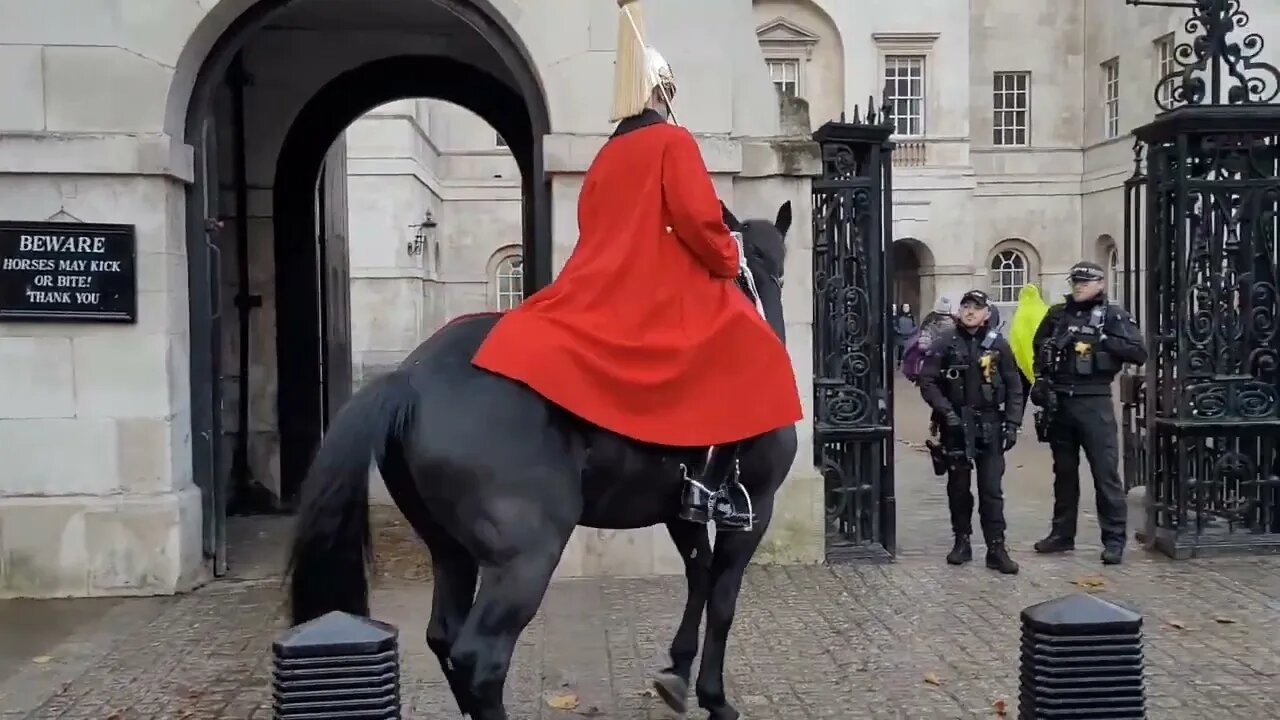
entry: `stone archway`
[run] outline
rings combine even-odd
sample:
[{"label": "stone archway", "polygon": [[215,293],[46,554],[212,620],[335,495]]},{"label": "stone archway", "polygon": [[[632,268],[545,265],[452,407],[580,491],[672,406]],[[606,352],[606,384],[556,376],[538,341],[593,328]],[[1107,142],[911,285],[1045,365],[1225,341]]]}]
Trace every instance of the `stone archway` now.
[{"label": "stone archway", "polygon": [[[421,96],[449,101],[480,115],[506,139],[523,175],[526,293],[551,281],[550,193],[542,171],[542,139],[549,131],[549,113],[539,78],[521,41],[489,0],[392,0],[373,9],[352,0],[222,0],[205,22],[224,28],[214,40],[199,28],[190,45],[210,48],[204,58],[185,57],[197,66],[182,127],[195,152],[195,181],[188,194],[188,265],[190,306],[193,472],[204,499],[204,549],[218,573],[225,570],[225,519],[228,503],[249,497],[253,507],[288,508],[328,420],[351,392],[351,371],[345,214],[345,151],[339,151],[345,127],[367,110],[390,100]],[[170,123],[185,73],[180,67],[170,101]]]},{"label": "stone archway", "polygon": [[892,265],[893,271],[891,300],[896,307],[905,304],[909,305],[918,322],[933,304],[934,288],[933,276],[934,266],[934,257],[927,245],[915,238],[901,238],[892,243]]}]

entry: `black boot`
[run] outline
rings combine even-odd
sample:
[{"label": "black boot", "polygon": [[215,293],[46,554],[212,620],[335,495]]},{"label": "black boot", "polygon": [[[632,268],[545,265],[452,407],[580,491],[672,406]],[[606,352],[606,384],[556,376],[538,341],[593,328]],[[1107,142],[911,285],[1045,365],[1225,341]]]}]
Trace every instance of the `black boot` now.
[{"label": "black boot", "polygon": [[681,495],[681,508],[678,517],[683,520],[704,524],[710,521],[713,492],[701,483],[699,479],[690,477],[686,466],[681,465],[685,480]]},{"label": "black boot", "polygon": [[1062,536],[1052,532],[1047,536],[1034,544],[1034,548],[1037,553],[1046,554],[1060,553],[1074,550],[1074,539]]},{"label": "black boot", "polygon": [[1019,573],[1019,565],[1010,557],[1003,539],[987,540],[987,552],[985,562],[987,568],[995,570],[1003,574],[1011,575]]},{"label": "black boot", "polygon": [[956,533],[954,545],[952,549],[946,556],[946,563],[953,565],[960,565],[972,561],[973,557],[972,548],[969,534]]},{"label": "black boot", "polygon": [[1104,549],[1102,550],[1100,558],[1102,563],[1106,565],[1117,565],[1122,563],[1123,559],[1123,551],[1124,549],[1123,542],[1112,541],[1104,542]]},{"label": "black boot", "polygon": [[749,494],[738,480],[737,443],[728,445],[716,446],[710,450],[702,472],[698,477],[690,477],[687,466],[683,466],[685,477],[680,518],[688,521],[704,523],[714,519],[718,531],[750,530],[755,522]]}]

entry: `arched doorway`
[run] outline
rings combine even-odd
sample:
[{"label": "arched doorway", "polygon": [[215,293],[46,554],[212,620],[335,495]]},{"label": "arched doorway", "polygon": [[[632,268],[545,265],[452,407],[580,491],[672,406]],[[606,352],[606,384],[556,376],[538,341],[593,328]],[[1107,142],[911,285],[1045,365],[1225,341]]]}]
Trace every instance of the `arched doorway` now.
[{"label": "arched doorway", "polygon": [[932,305],[934,260],[931,251],[924,243],[914,238],[903,238],[894,241],[892,245],[892,301],[896,308],[904,304],[909,305],[912,313],[918,322],[925,311],[925,304]]},{"label": "arched doorway", "polygon": [[248,510],[288,510],[328,421],[350,394],[352,380],[348,286],[344,129],[364,112],[391,100],[413,97],[443,99],[478,114],[505,139],[520,168],[523,180],[525,293],[550,281],[551,269],[549,192],[541,167],[541,140],[549,131],[549,114],[539,81],[527,53],[506,21],[486,0],[391,0],[373,6],[356,0],[224,0],[214,12],[237,3],[244,11],[228,23],[200,65],[186,113],[186,138],[195,149],[196,179],[188,194],[188,267],[190,300],[193,473],[204,495],[204,545],[217,573],[225,570],[225,521],[229,504]]}]

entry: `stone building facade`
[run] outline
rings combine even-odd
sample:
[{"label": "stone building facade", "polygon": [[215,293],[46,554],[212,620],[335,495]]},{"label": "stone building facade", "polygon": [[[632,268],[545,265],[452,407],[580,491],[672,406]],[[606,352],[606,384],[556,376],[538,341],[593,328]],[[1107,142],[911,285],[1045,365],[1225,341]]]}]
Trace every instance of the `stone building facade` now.
[{"label": "stone building facade", "polygon": [[[0,0],[0,221],[120,223],[136,227],[137,322],[129,324],[0,322],[0,597],[169,593],[226,570],[225,517],[239,508],[289,507],[324,424],[360,378],[388,367],[450,316],[510,301],[516,256],[529,283],[547,283],[574,244],[577,193],[586,167],[608,135],[607,106],[616,18],[615,0],[293,0]],[[1181,42],[1183,10],[1127,7],[1118,0],[697,0],[645,0],[650,32],[680,76],[679,119],[695,131],[721,196],[742,216],[770,216],[785,199],[807,218],[813,156],[782,159],[777,148],[889,88],[898,128],[895,186],[896,296],[917,306],[977,284],[1007,302],[1026,281],[1054,291],[1069,264],[1083,256],[1106,261],[1121,230],[1121,184],[1132,168],[1127,131],[1155,112],[1151,94],[1169,33]],[[576,533],[560,569],[562,575],[676,572],[681,567],[662,531]],[[801,451],[762,553],[766,561],[817,562],[824,542],[821,480]],[[806,409],[811,400],[811,230],[799,221],[792,231],[785,298],[789,346]],[[1280,12],[1256,1],[1251,29],[1277,38]],[[778,91],[807,99],[810,108],[780,101]],[[801,448],[810,445],[811,428],[801,423]]]}]

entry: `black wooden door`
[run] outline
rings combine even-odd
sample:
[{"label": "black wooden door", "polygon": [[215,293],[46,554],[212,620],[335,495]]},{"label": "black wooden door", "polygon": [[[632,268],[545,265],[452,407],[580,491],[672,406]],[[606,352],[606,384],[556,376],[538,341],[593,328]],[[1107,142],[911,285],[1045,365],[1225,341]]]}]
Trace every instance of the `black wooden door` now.
[{"label": "black wooden door", "polygon": [[218,244],[223,226],[219,201],[217,126],[213,117],[208,117],[201,125],[194,147],[195,182],[190,191],[188,207],[190,233],[201,240],[190,245],[190,305],[193,435],[193,475],[202,495],[202,547],[204,556],[212,561],[214,574],[220,576],[227,571],[227,548],[226,527],[229,481],[222,443],[221,343],[222,257]]},{"label": "black wooden door", "polygon": [[350,286],[347,185],[347,165],[345,136],[340,136],[326,156],[318,188],[317,238],[320,250],[319,279],[321,294],[321,329],[323,341],[321,347],[322,408],[325,428],[351,394],[353,378],[350,327]]}]

